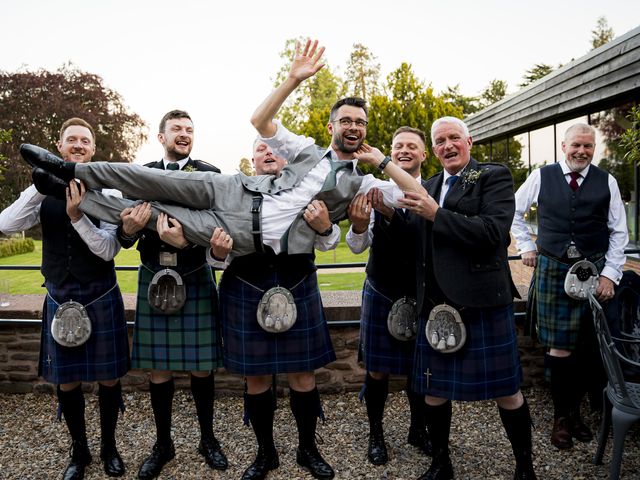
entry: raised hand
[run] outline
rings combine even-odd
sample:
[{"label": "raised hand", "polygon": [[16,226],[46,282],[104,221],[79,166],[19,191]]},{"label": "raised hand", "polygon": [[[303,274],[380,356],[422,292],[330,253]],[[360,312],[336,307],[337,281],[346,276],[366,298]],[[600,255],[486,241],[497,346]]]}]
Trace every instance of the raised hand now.
[{"label": "raised hand", "polygon": [[212,236],[210,240],[210,245],[213,256],[215,259],[221,261],[225,259],[231,251],[233,246],[233,241],[232,237],[228,234],[220,227],[216,227],[213,232]]},{"label": "raised hand", "polygon": [[156,229],[159,236],[162,241],[177,248],[185,248],[189,243],[184,236],[182,225],[177,220],[170,217],[164,213],[159,213],[156,224]]},{"label": "raised hand", "polygon": [[296,53],[291,65],[289,75],[292,78],[300,82],[316,74],[320,69],[324,67],[325,63],[319,63],[325,48],[323,47],[318,48],[318,41],[316,40],[307,39],[304,48],[300,45],[300,42],[296,41]]},{"label": "raised hand", "polygon": [[357,234],[362,234],[368,229],[371,218],[371,213],[372,209],[366,195],[362,194],[357,194],[349,205],[348,216],[352,224],[352,231]]},{"label": "raised hand", "polygon": [[358,150],[354,153],[354,157],[360,162],[376,167],[383,161],[385,157],[379,149],[363,143]]},{"label": "raised hand", "polygon": [[382,192],[376,188],[372,188],[367,194],[367,199],[370,203],[373,208],[378,211],[388,219],[390,220],[393,216],[394,212],[394,209],[384,204]]},{"label": "raised hand", "polygon": [[304,220],[308,223],[310,227],[318,233],[325,233],[332,225],[326,205],[322,200],[314,200],[308,204],[303,214]]},{"label": "raised hand", "polygon": [[66,190],[66,211],[72,223],[76,223],[83,216],[83,212],[80,210],[79,206],[85,195],[85,188],[83,182],[77,182],[72,180]]}]

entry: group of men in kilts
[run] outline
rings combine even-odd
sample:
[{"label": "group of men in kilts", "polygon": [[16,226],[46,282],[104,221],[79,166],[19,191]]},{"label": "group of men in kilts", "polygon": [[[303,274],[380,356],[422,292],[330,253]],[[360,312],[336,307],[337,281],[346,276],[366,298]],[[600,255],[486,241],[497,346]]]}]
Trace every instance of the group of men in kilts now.
[{"label": "group of men in kilts", "polygon": [[[550,349],[552,388],[556,418],[551,442],[563,449],[573,438],[586,439],[579,413],[579,387],[568,380],[577,367],[571,356],[584,320],[584,304],[566,303],[559,281],[566,271],[569,244],[603,268],[596,295],[602,300],[611,298],[621,265],[617,249],[612,255],[609,247],[624,248],[617,185],[591,162],[595,137],[589,126],[569,129],[563,145],[567,161],[540,170],[536,186],[522,185],[529,193],[514,198],[512,177],[504,165],[476,162],[470,155],[472,141],[465,123],[451,116],[438,119],[431,128],[432,148],[444,171],[423,182],[419,169],[426,156],[426,137],[421,130],[403,126],[394,133],[390,158],[363,144],[368,124],[366,102],[353,96],[339,101],[332,108],[328,125],[332,146],[321,150],[311,139],[291,133],[274,118],[286,98],[305,80],[321,70],[322,49],[310,41],[298,48],[287,79],[258,107],[251,120],[261,137],[253,144],[256,174],[279,176],[285,161],[299,166],[298,157],[317,158],[286,195],[297,195],[306,188],[325,194],[308,203],[297,217],[306,224],[294,232],[285,218],[262,222],[253,253],[233,256],[234,232],[218,227],[210,231],[209,245],[193,245],[187,225],[156,211],[146,201],[122,209],[117,228],[85,214],[78,207],[86,196],[83,183],[65,182],[36,167],[32,175],[39,190],[55,193],[45,198],[32,185],[0,217],[0,230],[6,232],[26,229],[39,219],[43,227],[43,272],[48,292],[45,307],[39,373],[57,386],[60,407],[72,438],[72,454],[64,479],[82,478],[91,458],[87,443],[81,381],[99,381],[101,456],[107,476],[122,476],[125,468],[115,445],[115,424],[122,404],[119,379],[132,367],[150,369],[150,398],[156,426],[156,443],[138,471],[138,478],[155,478],[175,454],[171,433],[173,371],[189,371],[201,435],[198,449],[212,469],[226,470],[228,462],[213,432],[214,369],[221,366],[246,378],[245,410],[259,446],[254,462],[244,471],[242,479],[262,479],[280,464],[273,436],[275,400],[271,376],[287,373],[291,408],[298,430],[297,463],[317,478],[334,478],[334,470],[318,451],[315,439],[317,417],[324,416],[313,372],[335,359],[320,299],[312,249],[294,252],[289,236],[310,228],[315,248],[328,249],[336,246],[340,231],[332,222],[347,211],[353,225],[346,239],[354,252],[371,247],[362,304],[361,353],[367,372],[363,391],[370,427],[368,458],[376,466],[388,462],[382,424],[390,374],[406,375],[411,421],[407,441],[434,458],[421,479],[453,479],[449,447],[452,401],[495,399],[516,460],[516,479],[536,479],[532,460],[530,411],[520,389],[522,377],[511,301],[517,294],[507,260],[510,228],[535,200],[539,206],[538,266],[535,274],[540,337]],[[165,151],[163,160],[146,166],[160,170],[215,171],[215,167],[190,158],[194,127],[186,111],[170,111],[161,121],[158,137]],[[131,247],[137,240],[141,258],[132,361],[130,365],[122,301],[114,275],[113,258],[121,245]],[[70,298],[85,305],[94,330],[86,344],[71,348],[58,345],[49,332],[56,309]],[[256,312],[266,290],[282,286],[292,294],[298,319],[291,329],[281,333],[266,332],[256,320]],[[168,267],[178,272],[185,286],[184,306],[168,315],[151,307],[147,293],[156,273]],[[435,348],[423,333],[431,312],[442,306],[455,309],[465,332],[459,349]],[[66,162],[89,162],[96,148],[92,126],[73,118],[62,126],[58,150]],[[345,204],[359,189],[362,180],[353,169],[353,158],[377,167],[404,189],[404,196],[392,202],[378,188],[369,189]],[[418,317],[415,342],[389,334],[388,314],[399,299],[414,299]],[[283,207],[268,190],[252,208],[254,215]],[[226,268],[218,292],[210,267]],[[532,265],[535,260],[516,234],[525,264]],[[328,160],[323,174],[314,179],[323,160]],[[573,172],[583,172],[575,188]]]}]

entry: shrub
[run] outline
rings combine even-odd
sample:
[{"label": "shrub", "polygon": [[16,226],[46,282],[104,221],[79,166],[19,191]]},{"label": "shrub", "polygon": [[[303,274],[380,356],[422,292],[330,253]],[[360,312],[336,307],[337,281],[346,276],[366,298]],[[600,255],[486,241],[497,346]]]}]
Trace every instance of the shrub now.
[{"label": "shrub", "polygon": [[33,239],[29,238],[21,239],[23,238],[12,238],[0,241],[0,258],[7,257],[20,254],[33,252],[35,249],[35,245]]}]

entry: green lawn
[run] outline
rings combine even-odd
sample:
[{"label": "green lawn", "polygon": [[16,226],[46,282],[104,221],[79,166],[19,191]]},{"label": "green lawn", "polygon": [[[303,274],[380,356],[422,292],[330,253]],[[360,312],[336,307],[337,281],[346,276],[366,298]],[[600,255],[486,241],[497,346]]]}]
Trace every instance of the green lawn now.
[{"label": "green lawn", "polygon": [[[1,271],[1,276],[10,280],[10,294],[45,294],[45,290],[42,286],[44,280],[39,270],[29,271]],[[319,281],[321,290],[360,290],[364,280],[364,273],[324,273],[332,270],[326,269],[320,271]],[[366,262],[368,255],[368,250],[362,254],[355,255],[351,253],[345,242],[341,241],[336,250],[325,252],[317,252],[316,264]],[[34,252],[0,259],[0,265],[40,265],[42,252],[42,241],[34,241],[36,247]],[[126,293],[135,293],[137,284],[137,271],[119,271],[117,275],[121,290]],[[137,266],[139,262],[139,255],[135,247],[127,250],[121,249],[115,260],[118,266]],[[343,240],[349,225],[341,224]]]}]

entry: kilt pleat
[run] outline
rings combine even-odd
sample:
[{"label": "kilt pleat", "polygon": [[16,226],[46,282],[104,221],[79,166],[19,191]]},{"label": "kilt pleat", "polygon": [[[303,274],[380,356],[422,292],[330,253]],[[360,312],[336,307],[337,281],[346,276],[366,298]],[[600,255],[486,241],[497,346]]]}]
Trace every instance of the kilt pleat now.
[{"label": "kilt pleat", "polygon": [[[48,293],[43,306],[43,327],[41,333],[39,368],[39,374],[49,382],[59,384],[81,381],[85,382],[116,379],[125,375],[130,368],[129,343],[123,302],[120,290],[116,283],[115,270],[106,278],[84,283],[70,279],[61,285],[45,282]],[[86,310],[92,324],[92,332],[88,340],[82,345],[74,347],[67,347],[57,344],[51,334],[51,324],[59,304],[71,300],[78,302],[86,306]],[[87,304],[105,295],[90,305]]]},{"label": "kilt pleat", "polygon": [[395,299],[390,298],[375,288],[374,284],[367,278],[363,287],[360,332],[360,352],[367,371],[404,375],[409,374],[412,366],[415,341],[401,341],[394,338],[389,332],[387,326],[387,318]]},{"label": "kilt pleat", "polygon": [[467,330],[466,344],[459,351],[452,353],[439,353],[428,344],[425,335],[426,317],[421,315],[414,360],[413,389],[422,394],[454,400],[470,401],[491,399],[516,393],[522,381],[522,371],[517,346],[517,340],[512,305],[502,307],[479,309],[466,308],[460,312]]},{"label": "kilt pleat", "polygon": [[[587,301],[573,299],[566,294],[564,290],[565,277],[571,266],[548,256],[539,254],[537,258],[537,266],[535,270],[535,309],[538,339],[541,344],[549,348],[555,348],[567,350],[574,350],[577,344],[582,322],[591,322],[591,311]],[[604,266],[604,257],[594,263],[600,272]]]},{"label": "kilt pleat", "polygon": [[[220,283],[220,310],[223,327],[225,368],[230,372],[243,375],[258,375],[305,372],[315,370],[336,359],[325,317],[319,291],[315,271],[301,281],[299,279],[289,281],[279,278],[275,272],[265,272],[262,281],[249,284],[230,271],[224,274]],[[264,292],[277,285],[290,289],[297,309],[297,320],[293,327],[286,332],[272,333],[264,331],[259,325],[256,317],[257,307]]]},{"label": "kilt pleat", "polygon": [[141,265],[138,274],[138,286],[136,316],[133,341],[132,360],[132,367],[176,371],[205,371],[215,369],[222,365],[219,325],[216,313],[217,307],[216,285],[210,267],[206,266],[182,277],[186,288],[186,301],[180,313],[169,315],[159,314],[150,307],[147,296],[148,288],[154,274]]}]

